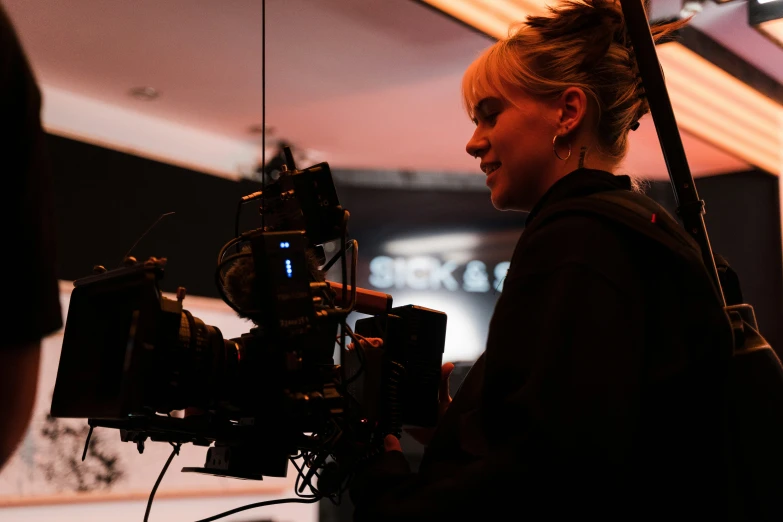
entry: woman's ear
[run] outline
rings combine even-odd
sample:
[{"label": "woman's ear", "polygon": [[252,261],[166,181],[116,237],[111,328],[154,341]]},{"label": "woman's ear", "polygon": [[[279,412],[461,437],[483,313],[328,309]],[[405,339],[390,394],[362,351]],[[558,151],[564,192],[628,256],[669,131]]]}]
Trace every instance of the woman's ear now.
[{"label": "woman's ear", "polygon": [[585,119],[587,110],[588,102],[587,96],[581,88],[577,87],[568,87],[557,100],[559,111],[558,129],[559,135],[566,135],[579,127]]}]

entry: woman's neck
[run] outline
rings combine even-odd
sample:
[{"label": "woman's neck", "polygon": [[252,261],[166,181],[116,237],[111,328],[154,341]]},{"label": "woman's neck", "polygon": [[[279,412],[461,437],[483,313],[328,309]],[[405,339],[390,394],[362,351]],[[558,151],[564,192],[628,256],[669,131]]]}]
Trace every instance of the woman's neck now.
[{"label": "woman's neck", "polygon": [[556,178],[559,179],[573,171],[582,168],[606,171],[612,173],[616,170],[618,162],[615,159],[609,158],[599,152],[594,144],[590,144],[582,140],[576,140],[572,147],[570,156],[564,161],[559,161],[557,167],[557,173]]}]

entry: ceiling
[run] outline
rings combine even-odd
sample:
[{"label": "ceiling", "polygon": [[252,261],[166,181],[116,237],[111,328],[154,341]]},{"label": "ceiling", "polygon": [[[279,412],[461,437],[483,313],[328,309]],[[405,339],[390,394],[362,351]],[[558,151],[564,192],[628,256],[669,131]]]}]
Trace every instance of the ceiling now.
[{"label": "ceiling", "polygon": [[[413,0],[265,0],[266,24],[261,0],[135,0],[129,3],[100,0],[0,0],[16,25],[44,93],[44,123],[49,131],[230,178],[248,174],[260,162],[262,137],[257,131],[263,120],[268,128],[266,155],[273,151],[275,140],[284,140],[300,153],[299,166],[327,160],[333,168],[390,171],[480,174],[477,161],[464,152],[473,127],[462,110],[459,89],[462,72],[477,54],[491,43],[489,39]],[[744,0],[721,5],[707,2],[691,23],[780,82],[783,78],[783,51],[748,27]],[[650,116],[631,137],[631,148],[624,165],[624,172],[657,180],[669,177]],[[685,133],[682,139],[694,177],[749,169],[749,165]],[[680,1],[652,0],[652,18],[677,14]],[[155,101],[143,101],[128,95],[132,87],[151,86],[161,93]]]}]

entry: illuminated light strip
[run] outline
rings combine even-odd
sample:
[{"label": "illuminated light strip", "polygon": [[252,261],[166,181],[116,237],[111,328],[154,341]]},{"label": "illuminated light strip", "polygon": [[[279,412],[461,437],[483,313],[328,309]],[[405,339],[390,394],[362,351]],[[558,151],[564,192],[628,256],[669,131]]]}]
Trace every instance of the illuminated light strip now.
[{"label": "illuminated light strip", "polygon": [[423,2],[475,28],[488,35],[498,39],[507,38],[510,26],[524,20],[530,14],[541,14],[545,12],[547,4],[552,2],[514,0],[420,0]]},{"label": "illuminated light strip", "polygon": [[687,80],[673,76],[666,84],[670,93],[676,93],[677,104],[674,109],[677,115],[687,113],[701,121],[704,127],[724,134],[736,142],[737,146],[741,148],[750,148],[773,157],[777,156],[779,147],[776,137],[777,131],[775,123],[766,116],[762,119],[756,118],[751,114],[738,114],[735,105],[721,106],[723,100],[713,92],[696,92]]},{"label": "illuminated light strip", "polygon": [[780,174],[782,168],[781,147],[781,123],[783,119],[783,107],[769,98],[724,71],[679,43],[671,42],[657,47],[657,51],[665,76],[667,88],[678,124],[684,129],[702,139],[736,155],[751,164],[775,174]]},{"label": "illuminated light strip", "polygon": [[463,233],[441,234],[431,236],[393,240],[386,243],[385,248],[386,252],[390,255],[401,256],[410,256],[430,254],[458,251],[469,251],[476,248],[480,243],[480,237],[474,233],[468,232]]},{"label": "illuminated light strip", "polygon": [[[730,153],[755,166],[777,175],[783,170],[783,157],[781,153],[783,116],[782,106],[677,42],[671,42],[657,46],[659,60],[664,71],[669,97],[679,126],[693,135]],[[546,2],[502,0],[420,0],[494,38],[501,39],[507,36],[509,27],[514,23],[525,19],[528,14],[544,12]],[[767,30],[776,32],[783,39],[783,22],[777,20],[762,24]]]},{"label": "illuminated light strip", "polygon": [[764,37],[783,49],[783,2],[776,0],[748,0],[747,5],[748,24]]},{"label": "illuminated light strip", "polygon": [[[756,149],[754,147],[735,143],[735,136],[722,131],[721,129],[712,129],[706,136],[703,132],[698,134],[699,138],[715,146],[722,148],[728,152],[743,158],[762,169],[778,175],[780,174],[779,170],[780,154],[771,154],[765,151]],[[678,125],[684,129],[702,128],[705,124],[705,122],[701,115],[686,110],[677,112],[677,119]]]},{"label": "illuminated light strip", "polygon": [[783,46],[783,19],[777,19],[760,23],[754,27],[765,36],[773,40],[777,44]]}]

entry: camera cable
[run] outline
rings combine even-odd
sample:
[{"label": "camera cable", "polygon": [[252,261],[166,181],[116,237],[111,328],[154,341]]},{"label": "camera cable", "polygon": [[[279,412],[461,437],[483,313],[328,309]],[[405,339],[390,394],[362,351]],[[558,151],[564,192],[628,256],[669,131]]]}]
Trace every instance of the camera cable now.
[{"label": "camera cable", "polygon": [[181,443],[169,443],[172,445],[173,449],[158,477],[149,497],[144,518],[144,522],[148,522],[152,504],[155,494],[164,476],[174,457],[179,454]]}]

